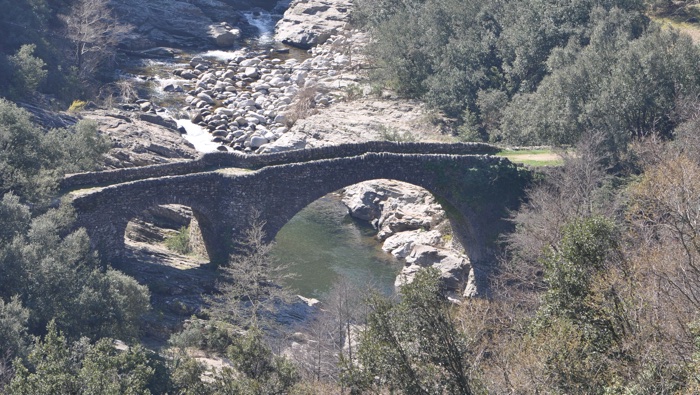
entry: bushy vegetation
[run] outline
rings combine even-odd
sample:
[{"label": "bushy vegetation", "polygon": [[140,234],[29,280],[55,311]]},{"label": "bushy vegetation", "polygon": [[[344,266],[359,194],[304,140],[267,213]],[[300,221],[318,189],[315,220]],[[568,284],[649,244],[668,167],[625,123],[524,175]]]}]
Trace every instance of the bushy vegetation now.
[{"label": "bushy vegetation", "polygon": [[192,252],[192,248],[190,244],[189,227],[183,226],[173,235],[167,238],[165,242],[166,247],[172,251],[176,252],[183,255],[188,254]]},{"label": "bushy vegetation", "polygon": [[103,0],[97,1],[72,0],[60,1],[34,0],[2,0],[0,6],[3,10],[0,21],[0,97],[28,100],[37,92],[53,94],[66,104],[77,98],[87,98],[93,96],[101,80],[107,79],[113,64],[116,46],[123,34],[129,31],[130,27],[117,21],[108,6],[108,2]]},{"label": "bushy vegetation", "polygon": [[97,133],[97,125],[91,120],[80,121],[71,128],[46,131],[31,121],[29,113],[6,100],[0,98],[0,193],[4,194],[12,191],[27,200],[35,203],[44,200],[55,192],[60,177],[65,174],[96,169],[103,155],[109,148],[108,140]]}]

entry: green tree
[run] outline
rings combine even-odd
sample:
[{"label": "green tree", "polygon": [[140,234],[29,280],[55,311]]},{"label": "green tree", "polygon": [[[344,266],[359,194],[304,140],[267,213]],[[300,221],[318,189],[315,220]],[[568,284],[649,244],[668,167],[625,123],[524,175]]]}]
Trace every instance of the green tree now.
[{"label": "green tree", "polygon": [[99,133],[98,126],[94,120],[85,119],[68,128],[51,130],[43,139],[43,145],[49,148],[47,159],[51,164],[57,177],[66,174],[96,170],[102,163],[102,155],[108,151],[111,145],[108,139]]},{"label": "green tree", "polygon": [[29,311],[22,306],[19,300],[15,296],[7,304],[0,298],[0,359],[26,356],[29,350],[30,338],[27,330],[27,326],[29,315]]},{"label": "green tree", "polygon": [[299,381],[299,376],[293,364],[284,357],[275,355],[266,343],[263,332],[258,328],[252,328],[234,342],[227,352],[228,358],[232,361],[234,369],[225,369],[215,384],[215,393],[219,394],[263,395],[287,394],[292,387]]},{"label": "green tree", "polygon": [[56,328],[52,321],[47,328],[48,332],[44,340],[39,343],[30,354],[28,360],[33,369],[31,370],[21,364],[21,360],[16,360],[15,364],[16,374],[9,387],[8,394],[77,394],[80,388],[76,373],[75,362],[71,360],[71,353],[66,339]]},{"label": "green tree", "polygon": [[204,395],[213,393],[212,386],[202,381],[201,378],[205,371],[202,365],[196,359],[183,355],[179,355],[175,357],[170,365],[170,376],[173,388],[175,394],[182,395]]},{"label": "green tree", "polygon": [[151,388],[155,389],[156,369],[153,365],[158,364],[138,345],[122,351],[115,349],[112,339],[103,339],[92,345],[84,339],[70,343],[53,322],[48,324],[46,337],[37,343],[28,358],[26,367],[19,359],[14,362],[16,374],[8,389],[8,394],[53,394],[57,395],[120,394],[151,394]]},{"label": "green tree", "polygon": [[149,295],[146,287],[138,284],[135,280],[111,269],[105,271],[90,247],[89,241],[84,230],[70,232],[74,215],[69,206],[51,210],[33,219],[29,217],[27,207],[20,204],[17,198],[7,194],[0,204],[0,214],[4,214],[11,231],[5,233],[0,241],[0,274],[4,283],[0,290],[0,298],[7,300],[16,295],[25,307],[30,310],[29,327],[34,334],[40,332],[50,320],[55,319],[57,325],[71,337],[89,336],[95,338],[110,336],[128,339],[138,335],[139,319],[149,309]]},{"label": "green tree", "polygon": [[557,245],[550,248],[548,255],[544,260],[544,277],[548,287],[535,321],[534,337],[543,344],[546,372],[552,384],[565,393],[578,393],[583,394],[604,393],[605,388],[614,386],[619,361],[634,358],[625,354],[625,339],[631,330],[622,298],[615,283],[615,269],[623,264],[618,239],[618,231],[612,221],[602,217],[576,218],[564,227],[562,240]]},{"label": "green tree", "polygon": [[109,145],[105,137],[99,135],[94,121],[82,121],[70,128],[53,130],[46,132],[31,121],[29,113],[6,100],[0,98],[0,193],[4,194],[11,191],[25,200],[36,202],[42,201],[54,193],[59,180],[65,173],[94,170],[101,161],[102,154],[108,150]]},{"label": "green tree", "polygon": [[517,95],[504,112],[502,128],[505,138],[516,143],[575,144],[584,133],[603,132],[608,141],[607,150],[614,153],[624,152],[629,141],[657,134],[667,137],[671,135],[676,123],[674,119],[676,104],[680,98],[695,94],[700,88],[700,73],[692,65],[700,61],[700,52],[690,39],[672,31],[649,29],[642,37],[630,41],[635,27],[628,17],[616,11],[601,19],[594,30],[590,45],[579,51],[568,47],[553,54],[550,62],[556,69],[541,82],[536,92]]},{"label": "green tree", "polygon": [[10,57],[9,59],[14,71],[13,84],[12,88],[14,96],[20,97],[28,95],[36,91],[47,77],[48,71],[45,69],[46,63],[41,59],[33,55],[37,45],[32,44],[28,44],[20,47],[16,54]]},{"label": "green tree", "polygon": [[2,0],[0,3],[0,9],[4,9],[0,19],[0,30],[4,33],[0,39],[0,52],[9,53],[17,49],[23,44],[36,43],[43,37],[41,35],[45,30],[46,23],[49,16],[50,10],[45,0]]},{"label": "green tree", "polygon": [[[429,268],[418,273],[413,282],[402,287],[398,304],[377,296],[370,300],[371,311],[368,317],[367,326],[361,337],[358,353],[358,363],[346,368],[351,380],[369,378],[378,377],[381,384],[393,391],[409,394],[473,394],[476,388],[471,370],[472,366],[467,340],[454,325],[451,308],[447,304],[441,284],[439,271]],[[363,374],[357,375],[358,369]]]}]

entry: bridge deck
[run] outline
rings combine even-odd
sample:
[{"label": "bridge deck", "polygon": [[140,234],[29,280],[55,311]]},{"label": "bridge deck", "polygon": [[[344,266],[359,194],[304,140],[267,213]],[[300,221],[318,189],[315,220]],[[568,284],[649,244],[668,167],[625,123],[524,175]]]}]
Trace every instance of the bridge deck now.
[{"label": "bridge deck", "polygon": [[269,166],[357,156],[369,153],[422,154],[467,155],[492,155],[498,152],[498,148],[490,145],[477,143],[456,143],[452,144],[434,143],[399,143],[382,141],[351,144],[298,150],[256,155],[247,155],[236,153],[208,153],[195,160],[157,165],[67,175],[62,181],[60,187],[65,192],[87,188],[119,184],[132,181],[163,177],[207,172],[227,168],[238,168],[254,170]]}]

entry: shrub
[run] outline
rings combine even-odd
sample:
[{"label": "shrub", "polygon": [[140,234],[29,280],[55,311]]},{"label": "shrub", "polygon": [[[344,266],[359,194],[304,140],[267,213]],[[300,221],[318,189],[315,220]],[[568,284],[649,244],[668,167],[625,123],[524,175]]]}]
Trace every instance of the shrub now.
[{"label": "shrub", "polygon": [[165,244],[168,249],[177,253],[185,255],[192,252],[192,248],[190,243],[189,228],[183,225],[174,236],[169,237],[165,240]]},{"label": "shrub", "polygon": [[74,100],[71,104],[68,110],[68,112],[75,113],[75,112],[79,112],[83,110],[87,104],[87,102],[80,100]]},{"label": "shrub", "polygon": [[14,77],[12,83],[12,93],[19,97],[26,96],[36,91],[45,80],[48,72],[45,69],[46,63],[41,59],[34,56],[35,45],[31,44],[21,46],[19,50],[12,56],[9,59],[14,71]]}]

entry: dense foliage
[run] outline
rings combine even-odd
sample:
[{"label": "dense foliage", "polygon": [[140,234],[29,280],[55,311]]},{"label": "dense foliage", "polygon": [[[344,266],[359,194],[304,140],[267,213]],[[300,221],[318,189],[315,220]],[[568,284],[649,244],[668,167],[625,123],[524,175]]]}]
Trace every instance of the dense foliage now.
[{"label": "dense foliage", "polygon": [[43,200],[55,192],[59,178],[64,174],[97,169],[101,155],[108,150],[109,144],[106,139],[98,134],[96,123],[87,120],[79,122],[70,128],[45,131],[30,120],[30,114],[8,101],[0,98],[0,193],[14,192],[29,201],[36,202]]},{"label": "dense foliage", "polygon": [[608,150],[624,150],[629,139],[657,134],[670,136],[679,120],[674,117],[676,101],[684,97],[696,95],[700,90],[700,73],[697,68],[700,52],[688,37],[661,30],[644,15],[644,2],[631,0],[609,1],[465,1],[450,0],[405,1],[360,1],[356,19],[370,28],[376,41],[369,51],[380,68],[376,76],[385,83],[408,95],[421,98],[435,107],[462,119],[461,134],[466,139],[504,140],[518,144],[574,144],[586,133],[603,132],[609,141]]},{"label": "dense foliage", "polygon": [[25,100],[30,99],[37,92],[55,94],[64,104],[81,97],[90,97],[99,84],[99,79],[106,79],[113,64],[117,42],[123,34],[129,31],[130,27],[117,21],[105,0],[62,0],[58,1],[36,0],[2,0],[0,6],[3,11],[0,20],[0,97]]}]

